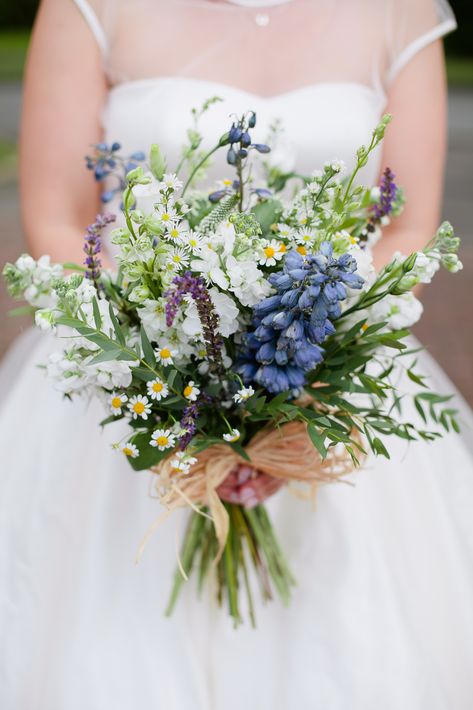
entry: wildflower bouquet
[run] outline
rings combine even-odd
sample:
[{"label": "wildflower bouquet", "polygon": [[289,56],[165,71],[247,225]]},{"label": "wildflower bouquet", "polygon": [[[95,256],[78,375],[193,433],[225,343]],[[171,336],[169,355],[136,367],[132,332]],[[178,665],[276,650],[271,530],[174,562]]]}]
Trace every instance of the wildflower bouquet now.
[{"label": "wildflower bouquet", "polygon": [[[194,126],[176,173],[168,173],[161,151],[154,144],[147,165],[141,153],[122,159],[119,145],[99,145],[87,161],[97,180],[106,180],[105,202],[121,193],[122,220],[111,232],[111,241],[117,248],[117,273],[101,269],[101,231],[116,219],[105,212],[86,230],[84,266],[51,264],[47,256],[35,261],[26,254],[3,270],[12,295],[25,298],[34,309],[36,325],[57,335],[58,349],[47,362],[47,373],[66,396],[98,396],[110,411],[103,424],[124,420],[126,436],[116,445],[135,470],[151,469],[156,474],[156,487],[167,513],[182,505],[191,511],[167,611],[171,613],[182,585],[192,569],[197,569],[199,588],[211,573],[216,581],[219,601],[225,597],[236,624],[241,620],[242,592],[251,621],[255,621],[252,584],[257,577],[264,599],[271,598],[273,587],[286,603],[294,581],[261,501],[284,485],[306,483],[311,491],[320,482],[335,480],[362,463],[367,453],[390,457],[385,442],[390,436],[431,441],[443,431],[458,429],[454,410],[445,404],[449,398],[429,392],[421,375],[415,372],[405,340],[422,310],[411,289],[420,282],[428,283],[441,264],[453,272],[462,267],[456,254],[460,242],[445,222],[424,250],[406,257],[398,255],[376,275],[370,250],[385,224],[402,209],[402,194],[388,168],[378,188],[358,186],[356,176],[384,135],[389,115],[375,128],[370,144],[357,150],[355,169],[346,177],[338,160],[307,177],[278,172],[268,161],[269,147],[251,141],[257,116],[251,112],[235,120],[209,153],[201,154],[199,130]],[[196,188],[211,154],[223,149],[236,175],[209,194]],[[408,374],[418,420],[403,420],[403,396],[392,379],[402,366]],[[260,154],[266,174],[260,186],[250,173],[251,157]]]}]

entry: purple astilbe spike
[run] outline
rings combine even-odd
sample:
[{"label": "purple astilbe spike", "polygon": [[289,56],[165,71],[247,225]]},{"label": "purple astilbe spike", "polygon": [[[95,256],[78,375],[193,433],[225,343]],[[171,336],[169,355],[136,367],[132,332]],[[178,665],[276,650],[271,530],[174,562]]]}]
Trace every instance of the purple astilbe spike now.
[{"label": "purple astilbe spike", "polygon": [[393,204],[396,198],[397,187],[394,181],[395,175],[388,166],[384,172],[380,184],[380,198],[378,203],[373,208],[375,220],[379,221],[383,217],[388,216],[393,211]]},{"label": "purple astilbe spike", "polygon": [[193,437],[196,431],[196,426],[199,410],[198,404],[195,401],[185,407],[180,423],[181,428],[186,432],[179,438],[179,449],[184,450],[186,449]]},{"label": "purple astilbe spike", "polygon": [[100,276],[100,272],[102,264],[99,255],[101,251],[101,240],[100,235],[102,230],[109,224],[115,221],[115,215],[107,213],[102,214],[98,214],[94,223],[88,226],[84,238],[84,243],[83,250],[86,255],[84,263],[87,268],[85,272],[85,277],[93,282],[97,290],[100,286],[98,282]]},{"label": "purple astilbe spike", "polygon": [[185,295],[190,295],[196,304],[198,314],[202,327],[207,356],[212,372],[222,375],[224,371],[222,356],[223,339],[218,332],[219,319],[202,277],[194,276],[188,271],[181,275],[176,276],[172,282],[174,287],[168,290],[164,295],[168,299],[165,307],[167,327],[171,327]]}]

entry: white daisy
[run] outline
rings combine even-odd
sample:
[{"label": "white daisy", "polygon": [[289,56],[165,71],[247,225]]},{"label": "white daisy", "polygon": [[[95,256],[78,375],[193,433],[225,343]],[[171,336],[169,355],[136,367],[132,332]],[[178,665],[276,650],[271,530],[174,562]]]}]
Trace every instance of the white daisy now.
[{"label": "white daisy", "polygon": [[273,266],[283,257],[283,253],[280,249],[281,243],[276,240],[272,240],[263,242],[263,253],[259,261],[260,265]]},{"label": "white daisy", "polygon": [[183,393],[184,397],[190,401],[195,401],[200,393],[200,389],[195,385],[194,381],[189,381],[185,388],[184,387]]},{"label": "white daisy", "polygon": [[113,393],[110,398],[110,408],[112,413],[117,416],[121,414],[123,405],[129,400],[125,394],[119,394]]},{"label": "white daisy", "polygon": [[157,448],[161,451],[163,451],[174,446],[175,444],[175,437],[172,433],[170,429],[158,429],[153,432],[152,437],[150,441],[150,445]]},{"label": "white daisy", "polygon": [[236,403],[242,403],[247,401],[250,397],[254,395],[255,391],[251,386],[247,387],[240,388],[237,393],[233,395],[233,398]]},{"label": "white daisy", "polygon": [[168,230],[165,236],[175,241],[184,239],[187,235],[188,231],[183,224],[173,224]]},{"label": "white daisy", "polygon": [[121,447],[121,452],[126,456],[131,458],[135,458],[139,456],[139,451],[135,444],[131,443],[132,442],[128,442]]},{"label": "white daisy", "polygon": [[161,343],[158,348],[155,349],[154,352],[159,363],[165,366],[171,365],[173,362],[173,357],[177,356],[177,351],[170,346],[169,344],[165,343]]},{"label": "white daisy", "polygon": [[197,458],[193,457],[185,452],[179,451],[171,461],[171,464],[176,472],[186,473],[185,474],[189,473],[192,466],[197,462]]},{"label": "white daisy", "polygon": [[165,226],[173,225],[176,220],[177,222],[178,216],[177,212],[172,205],[168,204],[166,205],[158,205],[156,210],[158,217]]},{"label": "white daisy", "polygon": [[153,400],[159,401],[167,397],[169,393],[168,385],[159,378],[157,378],[147,383],[147,389],[149,397]]},{"label": "white daisy", "polygon": [[186,233],[184,237],[185,242],[187,246],[191,249],[192,253],[195,254],[199,253],[202,248],[204,243],[203,238],[201,235],[191,230]]},{"label": "white daisy", "polygon": [[183,267],[187,266],[189,262],[189,258],[185,251],[181,248],[174,249],[169,252],[166,263],[166,268],[169,270],[179,270]]},{"label": "white daisy", "polygon": [[133,419],[140,417],[146,420],[151,412],[151,406],[147,397],[142,395],[136,395],[129,400],[128,407],[132,415]]},{"label": "white daisy", "polygon": [[179,191],[183,185],[182,181],[178,178],[176,174],[171,173],[165,174],[163,176],[161,185],[166,189],[171,189],[175,191]]},{"label": "white daisy", "polygon": [[287,239],[291,237],[292,233],[292,228],[287,225],[283,223],[279,223],[277,226],[278,232],[279,235],[283,238]]},{"label": "white daisy", "polygon": [[313,243],[315,239],[315,234],[312,230],[308,229],[300,229],[295,236],[296,243],[302,245],[309,245]]},{"label": "white daisy", "polygon": [[231,431],[231,432],[223,434],[223,438],[226,442],[233,443],[239,440],[240,436],[240,433],[238,429],[234,428]]}]

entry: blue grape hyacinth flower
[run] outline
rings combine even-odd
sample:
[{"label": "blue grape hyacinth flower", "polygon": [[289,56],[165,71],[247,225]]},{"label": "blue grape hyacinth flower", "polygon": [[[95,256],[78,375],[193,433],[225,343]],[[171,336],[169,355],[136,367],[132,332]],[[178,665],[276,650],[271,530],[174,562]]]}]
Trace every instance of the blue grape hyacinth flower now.
[{"label": "blue grape hyacinth flower", "polygon": [[357,266],[356,261],[350,254],[334,257],[332,244],[324,241],[315,255],[302,256],[296,251],[291,251],[286,255],[282,271],[271,274],[269,281],[277,293],[264,299],[254,307],[253,330],[245,335],[237,370],[245,383],[256,382],[273,394],[288,390],[298,390],[305,384],[307,373],[314,369],[323,359],[322,342],[336,331],[333,323],[341,314],[341,302],[347,298],[347,288],[360,289],[365,281],[356,273]]}]

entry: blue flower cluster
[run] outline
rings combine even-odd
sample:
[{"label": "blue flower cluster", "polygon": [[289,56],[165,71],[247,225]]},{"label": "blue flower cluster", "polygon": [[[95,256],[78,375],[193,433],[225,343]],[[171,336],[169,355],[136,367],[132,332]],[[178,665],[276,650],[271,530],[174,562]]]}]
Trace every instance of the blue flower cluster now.
[{"label": "blue flower cluster", "polygon": [[125,158],[118,154],[122,146],[118,142],[114,142],[110,146],[105,143],[94,144],[95,154],[86,156],[86,168],[94,172],[94,177],[97,182],[101,182],[110,177],[115,178],[115,185],[102,192],[100,200],[104,203],[110,202],[116,194],[121,193],[125,187],[127,173],[136,168],[139,163],[144,161],[146,157],[142,151],[138,151]]},{"label": "blue flower cluster", "polygon": [[278,293],[264,299],[254,307],[253,331],[245,335],[243,348],[237,366],[237,370],[245,383],[256,382],[272,393],[301,388],[305,384],[306,374],[315,368],[324,358],[321,345],[327,337],[335,332],[333,323],[341,314],[341,301],[347,298],[347,288],[360,289],[364,280],[355,272],[357,267],[355,259],[349,254],[334,258],[332,245],[328,242],[323,242],[318,253],[304,257],[294,250],[286,255],[282,271],[271,274],[269,281]]}]

